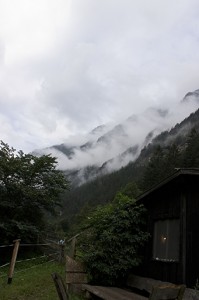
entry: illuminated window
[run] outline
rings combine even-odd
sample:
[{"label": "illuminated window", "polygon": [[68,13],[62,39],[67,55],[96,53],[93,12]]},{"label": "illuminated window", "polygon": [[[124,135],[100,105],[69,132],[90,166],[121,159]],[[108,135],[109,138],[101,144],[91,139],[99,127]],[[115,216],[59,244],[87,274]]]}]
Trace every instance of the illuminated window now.
[{"label": "illuminated window", "polygon": [[178,261],[179,259],[179,244],[180,228],[180,224],[179,219],[174,219],[168,220],[170,219],[166,220],[160,220],[156,222],[155,221],[154,228],[153,251],[153,257],[155,260],[170,261]]}]

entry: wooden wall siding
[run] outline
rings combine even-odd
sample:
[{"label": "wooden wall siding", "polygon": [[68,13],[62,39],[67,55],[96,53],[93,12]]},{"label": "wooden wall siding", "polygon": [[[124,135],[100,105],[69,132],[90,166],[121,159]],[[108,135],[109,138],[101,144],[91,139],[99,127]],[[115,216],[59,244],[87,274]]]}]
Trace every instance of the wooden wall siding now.
[{"label": "wooden wall siding", "polygon": [[187,244],[186,267],[186,281],[189,286],[195,285],[197,278],[199,278],[199,260],[198,256],[199,250],[199,188],[198,181],[197,183],[195,178],[192,182],[189,182],[189,186],[187,188],[187,228],[186,232],[187,238]]},{"label": "wooden wall siding", "polygon": [[[151,234],[151,238],[147,246],[144,251],[144,257],[143,266],[138,269],[138,273],[148,277],[178,284],[183,282],[192,287],[196,283],[196,279],[199,278],[199,261],[198,257],[199,249],[199,176],[189,176],[191,175],[177,178],[149,194],[143,199],[140,201],[144,204],[148,211],[148,221],[147,228]],[[153,230],[155,221],[161,219],[168,219],[170,218],[179,218],[181,223],[180,228],[180,257],[179,262],[166,262],[156,261],[152,259],[153,243]]]}]

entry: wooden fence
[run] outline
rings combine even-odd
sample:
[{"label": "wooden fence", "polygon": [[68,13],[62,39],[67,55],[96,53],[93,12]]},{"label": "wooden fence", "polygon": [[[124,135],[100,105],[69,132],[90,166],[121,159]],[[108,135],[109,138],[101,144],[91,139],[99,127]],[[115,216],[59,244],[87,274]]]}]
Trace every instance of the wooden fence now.
[{"label": "wooden fence", "polygon": [[[20,263],[28,261],[42,259],[46,259],[46,261],[55,261],[55,260],[61,263],[65,263],[65,244],[62,240],[58,242],[52,241],[52,240],[48,242],[39,244],[22,244],[20,239],[18,239],[13,241],[13,244],[7,245],[0,245],[0,249],[3,248],[12,248],[12,252],[10,260],[10,262],[5,263],[1,265],[0,266],[0,270],[9,266],[8,273],[7,275],[8,279],[7,283],[10,284],[12,283],[16,263]],[[26,259],[18,260],[17,259],[19,249],[23,247],[40,247],[44,253],[44,255],[40,256],[38,256]],[[1,271],[0,273],[0,277],[4,277],[5,275],[6,274],[1,275]]]}]

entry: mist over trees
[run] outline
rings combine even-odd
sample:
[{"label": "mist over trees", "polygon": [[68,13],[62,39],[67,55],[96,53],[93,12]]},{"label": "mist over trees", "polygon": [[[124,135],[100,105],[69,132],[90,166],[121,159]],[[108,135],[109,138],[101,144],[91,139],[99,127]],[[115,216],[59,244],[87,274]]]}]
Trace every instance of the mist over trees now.
[{"label": "mist over trees", "polygon": [[[128,190],[129,185],[136,183],[139,193],[143,192],[159,182],[171,174],[174,173],[176,168],[199,168],[199,109],[184,120],[169,131],[163,132],[159,135],[147,146],[143,148],[137,160],[118,170],[104,176],[100,176],[94,180],[83,185],[72,189],[67,195],[62,195],[64,205],[62,219],[68,221],[68,228],[70,228],[71,224],[78,223],[84,214],[98,205],[103,205],[112,201],[118,191]],[[133,195],[133,197],[137,197],[138,195]]]}]

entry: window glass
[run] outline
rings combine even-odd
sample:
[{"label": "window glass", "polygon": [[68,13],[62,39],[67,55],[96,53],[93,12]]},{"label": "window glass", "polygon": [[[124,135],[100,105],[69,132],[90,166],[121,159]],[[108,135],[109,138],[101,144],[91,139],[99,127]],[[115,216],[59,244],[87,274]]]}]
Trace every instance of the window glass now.
[{"label": "window glass", "polygon": [[174,219],[170,220],[160,220],[156,222],[155,221],[154,228],[153,251],[153,258],[157,260],[170,261],[178,261],[179,259],[179,224],[180,224],[179,219]]}]

